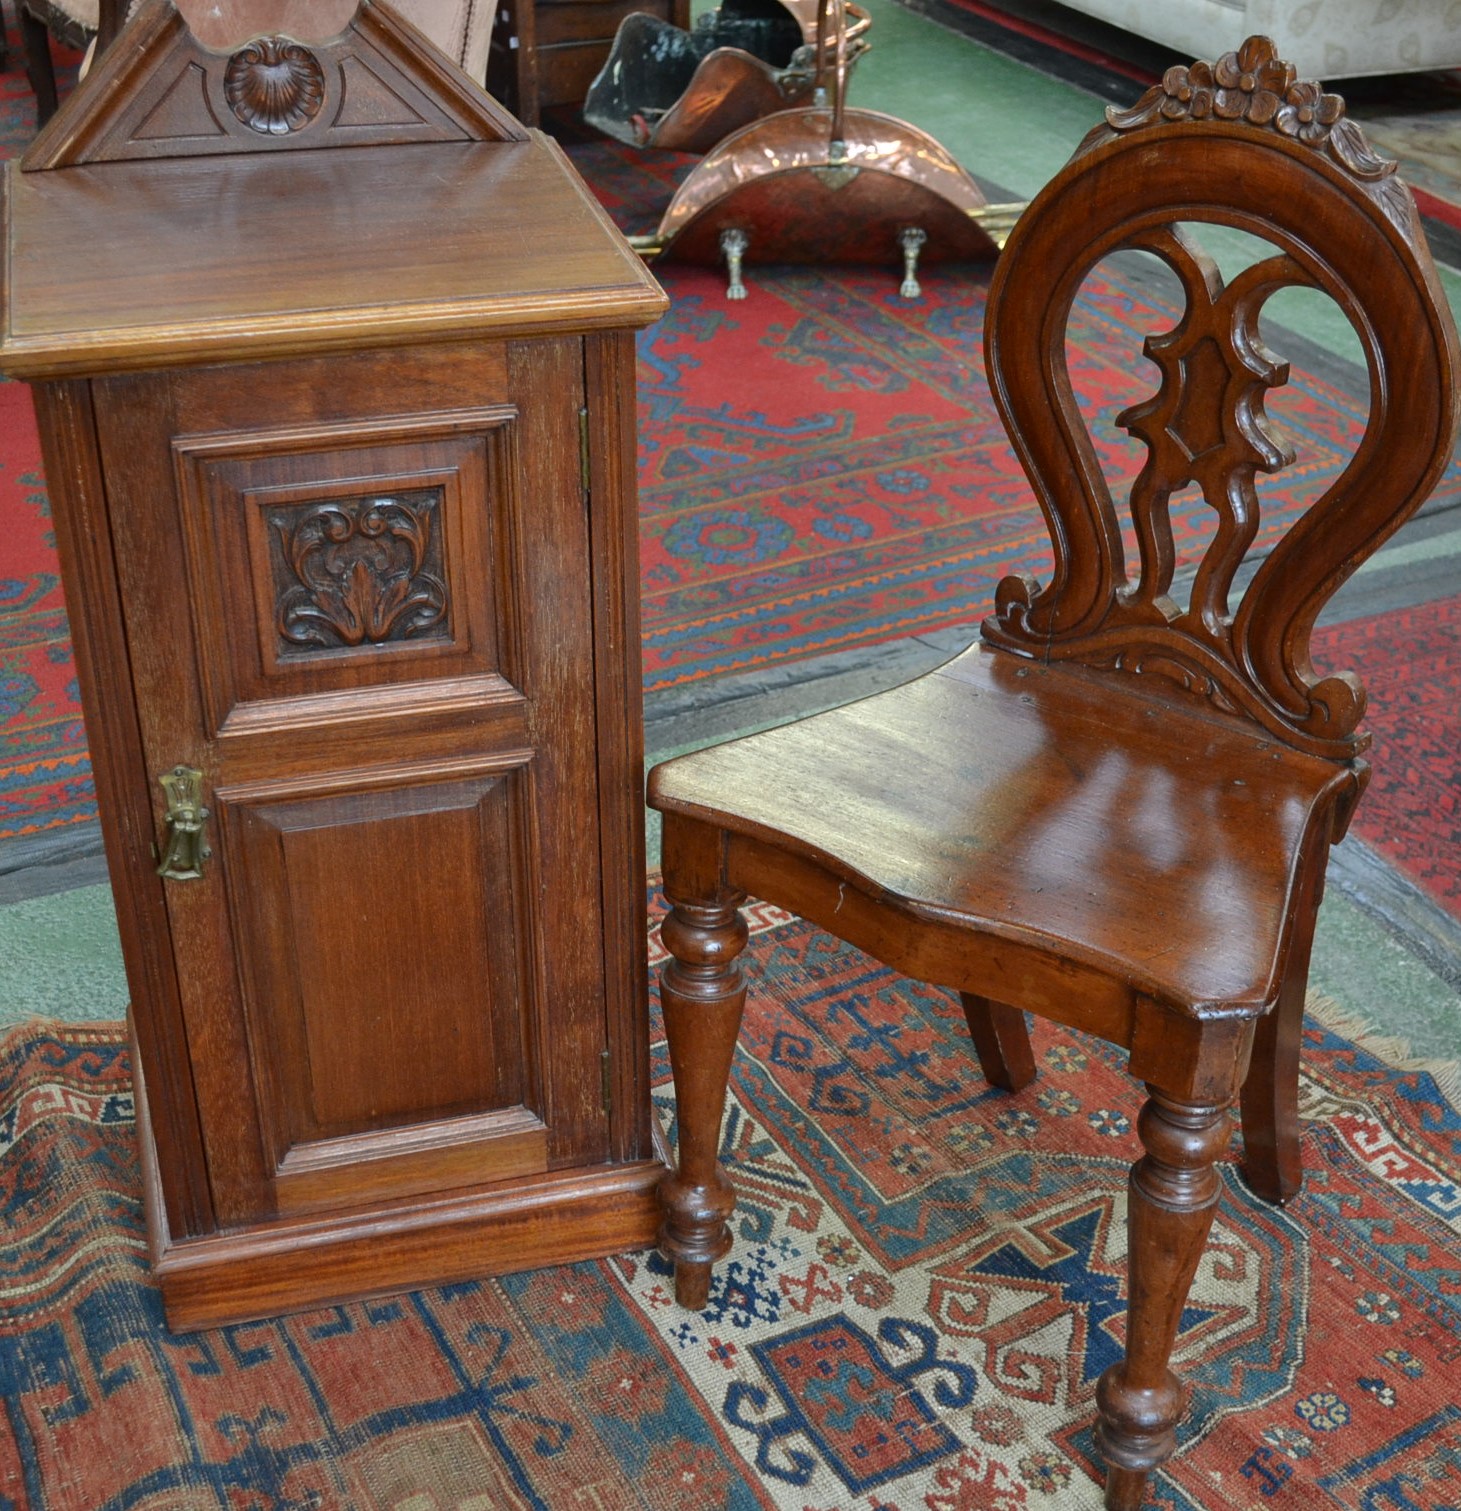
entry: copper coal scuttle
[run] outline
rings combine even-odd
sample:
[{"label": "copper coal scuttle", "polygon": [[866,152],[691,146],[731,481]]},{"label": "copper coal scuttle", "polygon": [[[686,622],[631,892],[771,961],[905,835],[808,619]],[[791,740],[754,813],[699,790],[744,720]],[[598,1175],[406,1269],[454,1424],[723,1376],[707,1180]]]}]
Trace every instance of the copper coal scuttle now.
[{"label": "copper coal scuttle", "polygon": [[653,235],[635,239],[643,255],[728,267],[727,298],[744,299],[746,263],[891,263],[902,268],[902,296],[917,299],[919,260],[962,261],[994,257],[1023,205],[990,205],[973,179],[933,137],[909,123],[883,113],[846,106],[851,69],[867,47],[868,15],[846,0],[728,0],[687,32],[644,14],[631,15],[622,24],[609,60],[591,88],[583,113],[590,123],[629,144],[706,153],[679,187]]}]

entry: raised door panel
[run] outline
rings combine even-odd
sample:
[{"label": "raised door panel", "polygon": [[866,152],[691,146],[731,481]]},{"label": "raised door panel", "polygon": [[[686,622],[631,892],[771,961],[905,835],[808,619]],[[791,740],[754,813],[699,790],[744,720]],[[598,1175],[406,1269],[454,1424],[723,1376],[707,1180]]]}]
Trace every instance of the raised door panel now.
[{"label": "raised door panel", "polygon": [[[144,742],[155,777],[180,765],[198,770],[213,855],[194,878],[167,882],[168,913],[215,1209],[224,1224],[405,1197],[597,1161],[606,1156],[604,968],[602,938],[589,544],[578,458],[583,354],[576,340],[512,345],[402,353],[398,369],[427,380],[405,390],[390,381],[394,356],[342,359],[337,380],[317,362],[110,379],[96,385],[98,422]],[[164,791],[153,793],[161,835]]]},{"label": "raised door panel", "polygon": [[368,705],[345,695],[371,688],[419,687],[419,697],[443,696],[445,679],[476,679],[459,690],[483,696],[506,691],[521,677],[516,510],[516,411],[503,404],[444,414],[273,428],[173,439],[187,574],[209,734],[254,735],[274,725],[318,725],[322,708],[358,713]]},{"label": "raised door panel", "polygon": [[[384,785],[357,781],[335,793],[221,790],[214,794],[225,844],[246,887],[232,889],[252,1036],[262,1073],[261,1110],[282,1212],[340,1205],[405,1184],[416,1190],[474,1184],[547,1170],[546,1127],[541,1116],[540,1053],[548,1028],[523,908],[525,845],[516,831],[531,805],[516,788],[530,776],[521,764],[444,781],[439,773],[395,774]],[[411,905],[434,888],[439,904],[427,914]]]}]

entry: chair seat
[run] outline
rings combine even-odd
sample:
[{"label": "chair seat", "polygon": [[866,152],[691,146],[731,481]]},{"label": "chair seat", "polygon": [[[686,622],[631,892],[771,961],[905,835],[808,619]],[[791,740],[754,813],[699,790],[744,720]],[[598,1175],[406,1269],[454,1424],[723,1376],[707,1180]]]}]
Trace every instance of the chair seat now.
[{"label": "chair seat", "polygon": [[650,803],[789,850],[860,889],[900,900],[909,913],[1050,950],[1179,1007],[1261,1011],[1275,1000],[1283,970],[1290,899],[1306,844],[1327,844],[1332,800],[1357,777],[1346,767],[1293,751],[1154,678],[1035,663],[978,646],[911,683],[827,713],[668,762],[652,775]]}]

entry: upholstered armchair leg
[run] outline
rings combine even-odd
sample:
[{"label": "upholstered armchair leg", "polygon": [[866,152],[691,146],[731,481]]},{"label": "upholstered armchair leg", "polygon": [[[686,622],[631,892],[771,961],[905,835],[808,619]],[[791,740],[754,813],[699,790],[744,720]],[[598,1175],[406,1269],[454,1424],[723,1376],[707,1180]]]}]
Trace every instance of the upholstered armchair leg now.
[{"label": "upholstered armchair leg", "polygon": [[1214,1164],[1225,1148],[1227,1103],[1193,1104],[1172,1099],[1152,1086],[1137,1126],[1146,1153],[1131,1170],[1129,1217],[1129,1304],[1126,1359],[1106,1370],[1097,1386],[1098,1441],[1109,1466],[1105,1500],[1107,1511],[1138,1511],[1149,1472],[1169,1458],[1176,1446],[1175,1429],[1185,1406],[1185,1391],[1168,1365],[1188,1292],[1211,1226],[1222,1186]]},{"label": "upholstered armchair leg", "polygon": [[50,50],[50,36],[45,22],[31,13],[22,0],[18,0],[17,7],[25,59],[25,67],[29,84],[35,97],[38,126],[44,126],[55,113],[58,103],[54,66]]},{"label": "upholstered armchair leg", "polygon": [[992,1084],[1008,1092],[1017,1092],[1034,1081],[1036,1070],[1028,1031],[1022,1010],[972,993],[960,993],[968,1025],[985,1078]]},{"label": "upholstered armchair leg", "polygon": [[713,1263],[731,1247],[728,1219],[734,1207],[734,1190],[717,1161],[724,1102],[745,999],[745,982],[738,958],[749,934],[738,907],[745,895],[738,893],[711,905],[675,901],[662,926],[662,938],[670,956],[661,973],[662,1005],[677,1101],[678,1167],[661,1182],[660,1197],[665,1216],[660,1231],[660,1251],[675,1264],[676,1298],[682,1306],[699,1311],[707,1303]]}]

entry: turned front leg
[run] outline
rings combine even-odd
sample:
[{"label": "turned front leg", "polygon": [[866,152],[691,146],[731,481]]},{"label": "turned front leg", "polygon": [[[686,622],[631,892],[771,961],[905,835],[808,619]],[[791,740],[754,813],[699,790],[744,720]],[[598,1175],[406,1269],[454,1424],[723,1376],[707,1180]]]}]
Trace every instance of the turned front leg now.
[{"label": "turned front leg", "polygon": [[1105,1502],[1108,1511],[1134,1511],[1141,1506],[1148,1474],[1175,1452],[1177,1425],[1185,1408],[1185,1391],[1168,1365],[1188,1293],[1212,1224],[1222,1185],[1214,1164],[1226,1148],[1228,1103],[1190,1104],[1171,1099],[1149,1085],[1150,1099],[1142,1110],[1137,1129],[1146,1153],[1131,1170],[1129,1218],[1129,1303],[1126,1359],[1106,1369],[1097,1386],[1098,1442],[1109,1466]]},{"label": "turned front leg", "polygon": [[675,1264],[676,1299],[682,1306],[699,1311],[707,1303],[713,1262],[731,1247],[728,1219],[734,1207],[734,1189],[718,1162],[721,1124],[730,1071],[743,1011],[746,984],[738,957],[748,941],[747,925],[737,909],[745,894],[737,894],[714,906],[675,902],[662,925],[662,938],[670,957],[661,972],[662,1005],[677,1103],[678,1143],[677,1171],[663,1178],[659,1190],[664,1217],[659,1236],[660,1251]]}]

